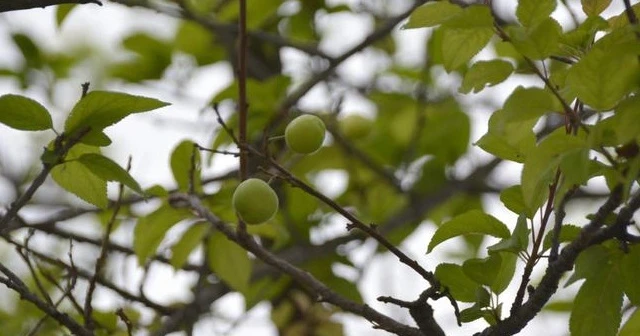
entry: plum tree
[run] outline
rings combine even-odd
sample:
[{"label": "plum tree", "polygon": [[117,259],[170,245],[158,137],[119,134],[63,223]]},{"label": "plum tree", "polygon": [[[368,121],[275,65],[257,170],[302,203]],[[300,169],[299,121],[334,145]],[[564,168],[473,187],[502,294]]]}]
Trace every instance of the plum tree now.
[{"label": "plum tree", "polygon": [[288,124],[285,130],[285,140],[290,149],[297,153],[304,154],[309,154],[318,150],[322,145],[325,135],[326,127],[323,121],[315,115],[305,114],[294,119]]},{"label": "plum tree", "polygon": [[271,219],[276,213],[278,209],[278,197],[274,190],[265,182],[256,178],[251,178],[240,183],[233,193],[232,202],[234,209],[241,219],[248,224],[258,224],[263,223]]}]

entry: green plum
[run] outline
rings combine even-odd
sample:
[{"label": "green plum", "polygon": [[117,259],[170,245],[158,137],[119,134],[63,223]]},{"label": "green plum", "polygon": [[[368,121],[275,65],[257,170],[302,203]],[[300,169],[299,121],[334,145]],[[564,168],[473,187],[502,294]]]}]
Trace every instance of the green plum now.
[{"label": "green plum", "polygon": [[326,127],[323,121],[315,115],[306,114],[298,117],[291,121],[287,126],[285,130],[285,141],[291,150],[297,153],[304,154],[309,154],[318,150],[322,145],[325,135]]},{"label": "green plum", "polygon": [[274,217],[278,209],[278,197],[274,190],[265,182],[256,178],[251,178],[240,183],[234,192],[232,198],[232,202],[234,209],[240,218],[247,224],[259,224],[267,221]]}]

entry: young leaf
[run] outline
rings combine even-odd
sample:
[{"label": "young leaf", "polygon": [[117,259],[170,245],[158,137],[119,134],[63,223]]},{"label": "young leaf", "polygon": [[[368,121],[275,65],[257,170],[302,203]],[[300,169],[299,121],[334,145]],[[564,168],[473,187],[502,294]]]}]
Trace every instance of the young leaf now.
[{"label": "young leaf", "polygon": [[92,91],[78,101],[72,110],[65,124],[65,133],[71,134],[85,127],[91,127],[91,133],[101,131],[105,128],[121,120],[131,114],[145,112],[163,107],[170,104],[155,99],[132,95],[124,93],[103,91]]},{"label": "young leaf", "polygon": [[441,225],[433,236],[429,244],[427,253],[431,252],[434,247],[447,240],[460,235],[475,234],[484,234],[502,238],[506,238],[510,236],[510,232],[504,224],[494,217],[479,210],[472,210],[455,217],[449,221]]},{"label": "young leaf", "polygon": [[[200,176],[200,164],[201,156],[199,151],[195,147],[193,142],[185,139],[176,146],[171,155],[170,164],[174,178],[178,185],[179,190],[187,192],[192,181],[194,184],[195,191],[201,189]],[[193,173],[193,181],[191,179]]]},{"label": "young leaf", "polygon": [[414,10],[409,19],[408,23],[402,28],[419,28],[436,26],[441,24],[463,11],[463,10],[460,6],[453,4],[448,1],[439,1],[437,2],[430,2],[423,5]]},{"label": "young leaf", "polygon": [[138,259],[139,265],[144,265],[149,256],[153,255],[169,229],[174,225],[182,220],[191,217],[191,213],[186,209],[182,209],[174,208],[167,204],[163,205],[151,213],[139,219],[134,229],[133,246],[134,251]]},{"label": "young leaf", "polygon": [[179,269],[184,265],[192,251],[201,243],[211,225],[203,222],[193,224],[187,231],[186,230],[178,242],[172,246],[170,262],[175,269]]},{"label": "young leaf", "polygon": [[494,293],[499,294],[503,292],[508,287],[512,280],[515,273],[516,265],[518,259],[516,254],[501,252],[503,253],[498,253],[501,257],[501,262],[500,267],[496,276],[493,282],[490,287]]},{"label": "young leaf", "polygon": [[506,79],[507,79],[514,69],[510,62],[502,60],[493,60],[489,61],[479,61],[473,64],[471,68],[467,72],[459,89],[459,92],[464,93],[469,93],[472,89],[474,93],[480,92],[487,86],[493,86],[500,83]]},{"label": "young leaf", "polygon": [[89,169],[84,165],[75,159],[83,155],[90,154],[100,155],[98,148],[81,144],[77,144],[69,150],[64,163],[57,165],[52,169],[51,174],[54,181],[64,189],[74,194],[85,201],[94,205],[100,208],[106,208],[108,204],[107,193],[107,186],[105,180],[97,176]]},{"label": "young leaf", "polygon": [[79,157],[78,161],[91,171],[93,174],[106,181],[116,181],[121,183],[140,194],[144,194],[140,186],[130,174],[116,163],[103,155],[91,153],[89,154],[85,154]]},{"label": "young leaf", "polygon": [[51,116],[46,108],[34,100],[20,95],[7,94],[0,97],[0,123],[4,124],[14,129],[30,131],[46,130],[53,128]]},{"label": "young leaf", "polygon": [[248,289],[252,266],[251,261],[246,251],[234,242],[230,241],[227,237],[220,233],[216,232],[210,239],[208,245],[208,253],[209,265],[212,271],[221,279],[231,287],[239,292],[243,292]]},{"label": "young leaf", "polygon": [[551,14],[555,9],[557,5],[556,0],[519,0],[516,12],[516,15],[521,24],[526,27],[532,26],[550,17]]},{"label": "young leaf", "polygon": [[601,13],[608,8],[612,0],[581,0],[582,8],[585,14],[590,17],[597,16]]},{"label": "young leaf", "polygon": [[456,300],[464,302],[476,302],[476,292],[483,289],[480,285],[468,277],[464,272],[462,266],[448,263],[443,263],[436,266],[435,275],[440,281],[442,285],[447,288]]}]

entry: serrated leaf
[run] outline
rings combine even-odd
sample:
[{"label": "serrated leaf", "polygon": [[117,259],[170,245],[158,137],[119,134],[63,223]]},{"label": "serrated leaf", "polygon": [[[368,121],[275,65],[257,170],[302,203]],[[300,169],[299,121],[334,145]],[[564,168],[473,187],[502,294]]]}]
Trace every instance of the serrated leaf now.
[{"label": "serrated leaf", "polygon": [[582,286],[575,298],[573,308],[570,319],[570,330],[572,336],[615,336],[619,327],[622,315],[621,310],[623,299],[622,285],[616,265],[608,265],[607,267],[603,267],[593,276],[588,278]]},{"label": "serrated leaf", "polygon": [[582,8],[584,13],[589,17],[593,16],[597,16],[601,13],[608,8],[612,0],[581,0]]},{"label": "serrated leaf", "polygon": [[557,5],[556,0],[519,0],[516,12],[516,15],[521,24],[526,27],[532,26],[548,18],[555,9]]},{"label": "serrated leaf", "polygon": [[139,219],[134,229],[133,248],[138,260],[139,265],[144,265],[149,257],[153,255],[164,238],[168,230],[177,223],[192,216],[190,212],[186,209],[180,209],[172,207],[168,204],[164,204],[151,213]]},{"label": "serrated leaf", "polygon": [[46,130],[53,128],[51,116],[46,108],[36,101],[24,96],[8,94],[0,97],[0,123],[4,124],[14,129],[30,131]]},{"label": "serrated leaf", "polygon": [[65,158],[65,162],[57,165],[52,169],[51,174],[54,181],[64,189],[74,194],[83,200],[100,208],[106,208],[108,205],[107,192],[107,184],[105,180],[97,176],[83,164],[75,160],[81,156],[87,154],[99,154],[98,148],[81,144],[77,144],[70,149]]},{"label": "serrated leaf", "polygon": [[210,239],[208,243],[208,252],[209,266],[215,274],[232,288],[240,292],[244,292],[248,287],[251,274],[252,265],[246,250],[242,248],[217,231]]},{"label": "serrated leaf", "polygon": [[458,92],[465,93],[469,93],[472,89],[474,93],[480,92],[487,86],[493,86],[500,83],[506,79],[507,79],[514,69],[510,62],[500,60],[493,60],[489,61],[479,61],[473,64],[471,68],[466,73]]},{"label": "serrated leaf", "polygon": [[175,147],[171,155],[170,164],[173,175],[180,191],[188,192],[192,181],[194,184],[193,188],[197,191],[201,190],[201,163],[201,156],[194,143],[188,140],[184,140]]},{"label": "serrated leaf", "polygon": [[56,5],[56,10],[55,14],[56,18],[56,22],[57,28],[61,27],[64,21],[77,4],[70,3],[72,4],[61,4],[57,6]]},{"label": "serrated leaf", "polygon": [[445,22],[456,15],[460,14],[464,10],[459,6],[446,1],[439,1],[437,2],[430,2],[419,7],[413,11],[407,23],[403,28],[419,28],[436,26]]},{"label": "serrated leaf", "polygon": [[476,294],[477,290],[482,290],[482,288],[474,281],[467,276],[460,265],[445,263],[437,265],[435,272],[435,276],[440,282],[442,286],[446,287],[456,300],[464,302],[476,302]]},{"label": "serrated leaf", "polygon": [[121,120],[131,114],[145,112],[160,108],[169,105],[169,104],[156,99],[116,92],[102,91],[92,91],[78,101],[72,110],[65,124],[65,133],[71,134],[86,127],[91,128],[91,133],[96,132],[100,132],[105,128]]},{"label": "serrated leaf", "polygon": [[606,111],[612,109],[629,91],[636,81],[640,72],[637,55],[631,52],[626,52],[623,47],[617,48],[613,46],[609,48],[593,48],[577,63],[569,69],[566,79],[566,85],[585,103],[599,111]]},{"label": "serrated leaf", "polygon": [[115,181],[123,184],[140,194],[144,193],[136,180],[125,170],[112,160],[100,154],[91,153],[80,156],[77,160],[91,171],[93,174],[106,181]]},{"label": "serrated leaf", "polygon": [[210,227],[210,225],[204,222],[202,222],[193,224],[187,231],[185,231],[179,241],[172,246],[170,262],[175,269],[179,269],[184,265],[192,251],[202,242]]},{"label": "serrated leaf", "polygon": [[509,238],[510,232],[504,224],[494,217],[479,210],[472,210],[453,218],[440,226],[433,236],[429,244],[427,253],[431,252],[434,247],[451,238],[462,235],[475,234],[483,234],[501,238]]}]

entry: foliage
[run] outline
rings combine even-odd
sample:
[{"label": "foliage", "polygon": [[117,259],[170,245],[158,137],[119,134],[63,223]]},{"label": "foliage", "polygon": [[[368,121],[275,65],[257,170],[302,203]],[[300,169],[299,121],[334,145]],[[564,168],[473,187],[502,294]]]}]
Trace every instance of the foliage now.
[{"label": "foliage", "polygon": [[[518,0],[513,19],[501,16],[489,1],[471,5],[458,1],[412,1],[404,11],[389,11],[363,1],[362,8],[329,5],[322,1],[224,1],[202,0],[156,2],[115,0],[112,5],[139,6],[179,18],[173,38],[135,31],[122,38],[121,47],[133,57],[99,64],[103,82],[85,85],[60,129],[52,118],[57,87],[91,56],[86,50],[51,52],[23,32],[10,36],[23,61],[18,66],[0,69],[0,75],[27,91],[0,95],[0,124],[47,138],[40,160],[20,179],[0,171],[15,187],[17,198],[4,205],[0,225],[7,260],[22,260],[27,272],[0,262],[0,282],[19,295],[12,311],[0,312],[0,320],[10,333],[102,335],[163,334],[181,330],[191,332],[198,321],[219,318],[206,315],[225,293],[239,293],[248,311],[263,301],[271,304],[271,320],[281,335],[342,335],[346,331],[336,318],[341,311],[354,314],[395,335],[456,335],[457,329],[444,330],[434,318],[435,300],[447,301],[452,308],[449,317],[459,324],[477,321],[479,335],[517,335],[546,308],[570,313],[567,323],[571,335],[636,335],[640,329],[639,236],[633,217],[640,206],[640,80],[640,5],[626,2],[617,16],[602,17],[611,0],[581,0],[581,12],[567,30],[553,15],[561,4],[553,0]],[[163,100],[103,88],[117,83],[145,87],[170,80],[181,58],[192,62],[186,76],[213,64],[231,64],[235,70],[234,82],[202,103],[203,118],[213,116],[219,125],[205,144],[191,138],[176,144],[168,161],[176,186],[141,186],[131,168],[133,157],[125,168],[102,152],[113,142],[107,129],[133,114],[151,112],[171,105]],[[363,273],[368,265],[354,261],[351,252],[367,242],[377,245],[373,256],[389,252],[421,278],[411,302],[381,292],[377,301],[405,308],[411,319],[383,314],[365,299],[357,277],[345,277],[335,269],[343,267]],[[115,253],[135,260],[145,278],[154,276],[151,266],[164,265],[194,278],[189,301],[163,304],[144,291],[144,278],[135,292],[106,269],[118,263],[109,257]],[[366,13],[376,27],[362,42],[333,57],[318,46],[323,37],[319,16]],[[280,203],[276,215],[263,224],[247,226],[234,212],[231,198],[240,181],[255,177]],[[355,84],[335,70],[353,55],[367,50],[382,55],[390,65],[374,70],[366,86]],[[424,63],[408,66],[393,57],[398,51],[391,31],[400,26],[400,36],[415,28],[431,32],[414,43],[427,45]],[[481,112],[467,100],[499,91],[509,95],[491,111],[484,135],[472,140],[472,116]],[[295,153],[284,144],[285,127],[300,114],[312,114],[322,128],[298,130],[295,140],[314,142]],[[436,230],[422,248],[433,263],[407,256],[401,244],[425,225]],[[308,74],[292,74],[282,71],[284,49],[295,49],[308,55]],[[35,194],[50,177],[64,191],[55,213]],[[299,101],[321,83],[329,90],[327,110],[311,110]],[[369,100],[377,109],[366,118],[341,106],[342,99],[355,96]],[[102,310],[95,307],[94,289],[110,289],[122,300],[119,308]],[[61,27],[74,11],[93,0],[56,6],[55,21]],[[345,187],[332,194],[320,181],[329,172],[341,172]],[[338,236],[318,242],[313,232],[337,223],[346,227]],[[238,162],[232,172],[209,176],[206,168],[224,160]],[[514,183],[495,171],[506,164],[521,168]],[[570,287],[571,304],[550,302],[561,286]],[[46,234],[56,239],[55,248],[46,250],[33,241]],[[29,1],[0,4],[1,12],[30,8]],[[46,88],[48,101],[31,98],[28,89],[39,86]],[[487,208],[483,201],[488,195],[501,200],[502,209]],[[341,123],[351,117],[360,124],[349,134]],[[117,244],[112,235],[128,231],[131,240]],[[73,232],[64,227],[70,220],[87,227]],[[444,77],[459,79],[454,88],[441,84]],[[118,182],[118,194],[108,194],[108,182]],[[476,147],[491,155],[489,160],[478,159]],[[96,256],[87,263],[80,261],[90,249]],[[23,215],[34,208],[44,220]],[[38,73],[51,79],[45,86],[38,82]],[[85,202],[65,197],[70,193]]]}]

